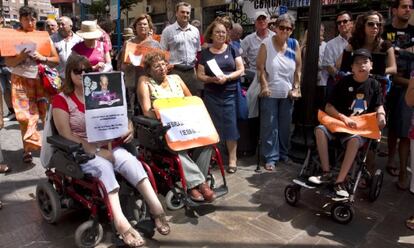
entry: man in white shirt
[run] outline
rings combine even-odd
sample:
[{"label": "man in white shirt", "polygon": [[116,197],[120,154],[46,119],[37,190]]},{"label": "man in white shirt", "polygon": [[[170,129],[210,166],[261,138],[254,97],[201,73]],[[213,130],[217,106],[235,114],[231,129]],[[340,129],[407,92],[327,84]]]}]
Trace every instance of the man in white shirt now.
[{"label": "man in white shirt", "polygon": [[273,36],[275,33],[268,29],[269,16],[266,12],[262,11],[257,11],[255,14],[255,32],[248,35],[243,39],[241,43],[241,47],[243,51],[242,56],[246,64],[245,69],[246,77],[248,77],[250,81],[253,78],[256,71],[256,59],[260,46],[262,42],[265,38]]},{"label": "man in white shirt", "polygon": [[[336,24],[338,28],[339,34],[338,36],[334,38],[327,42],[324,53],[322,62],[322,66],[324,69],[326,71],[321,73],[329,73],[329,79],[327,80],[332,82],[336,75],[338,70],[335,66],[337,60],[340,56],[345,48],[348,44],[348,41],[351,35],[353,26],[352,19],[352,14],[347,11],[343,11],[337,14],[336,20]],[[325,81],[325,85],[327,85],[327,95],[330,91],[330,83]],[[324,85],[324,82],[320,83]]]},{"label": "man in white shirt", "polygon": [[65,68],[67,59],[72,51],[72,47],[78,43],[82,41],[82,38],[75,34],[72,30],[73,22],[69,17],[63,16],[58,20],[58,28],[59,26],[58,32],[53,34],[51,38],[58,53],[60,61],[59,66],[58,64],[57,69],[62,79],[65,79]]},{"label": "man in white shirt", "polygon": [[201,51],[200,37],[198,29],[189,23],[191,12],[191,4],[184,2],[179,2],[176,6],[176,15],[177,21],[171,25],[167,26],[162,32],[160,44],[163,50],[166,50],[170,52],[170,64],[174,65],[172,72],[180,76],[186,84],[193,95],[200,95],[204,85],[196,79],[195,69],[197,52]]}]

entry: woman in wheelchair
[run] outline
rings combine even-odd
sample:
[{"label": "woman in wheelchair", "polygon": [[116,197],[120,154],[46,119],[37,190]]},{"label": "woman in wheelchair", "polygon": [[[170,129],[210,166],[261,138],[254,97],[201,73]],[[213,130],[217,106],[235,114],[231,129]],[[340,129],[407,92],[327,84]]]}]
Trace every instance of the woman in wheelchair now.
[{"label": "woman in wheelchair", "polygon": [[81,165],[82,171],[100,179],[103,183],[107,191],[114,218],[114,226],[127,246],[134,247],[138,247],[143,246],[145,242],[138,232],[131,226],[122,211],[118,193],[119,185],[115,177],[115,171],[119,173],[130,183],[135,186],[143,196],[150,209],[154,219],[157,231],[161,234],[166,235],[170,233],[170,227],[166,221],[163,208],[149,181],[141,163],[131,154],[118,145],[132,141],[132,123],[129,123],[129,131],[121,138],[116,142],[112,142],[113,149],[111,150],[96,143],[88,143],[86,137],[86,129],[84,115],[84,97],[82,83],[82,73],[91,71],[91,66],[88,60],[83,56],[72,54],[68,59],[65,73],[66,77],[63,92],[54,97],[52,105],[54,123],[59,134],[65,138],[74,142],[81,143],[85,152],[96,155],[95,158]]},{"label": "woman in wheelchair", "polygon": [[[377,124],[381,130],[385,125],[385,112],[383,106],[383,98],[380,85],[375,79],[369,77],[369,73],[372,68],[372,59],[370,51],[366,49],[359,49],[353,52],[353,61],[351,66],[353,74],[345,77],[335,86],[329,98],[325,107],[326,113],[331,116],[344,122],[348,127],[357,129],[357,123],[349,117],[355,112],[352,108],[359,104],[355,104],[356,100],[363,101],[363,106],[367,106],[363,113],[377,112]],[[340,171],[336,179],[334,189],[337,196],[344,197],[350,197],[344,184],[344,182],[353,163],[359,148],[364,144],[365,138],[358,135],[343,133],[332,134],[324,125],[320,125],[315,128],[316,141],[323,174],[319,176],[311,176],[308,180],[313,183],[319,184],[331,182],[332,178],[330,171],[328,152],[328,141],[335,137],[340,139],[341,143],[346,147],[344,158],[342,162]]]},{"label": "woman in wheelchair", "polygon": [[[156,118],[155,114],[152,107],[152,102],[159,98],[169,98],[191,96],[189,89],[178,75],[167,75],[167,61],[165,55],[159,52],[153,52],[146,55],[144,61],[144,69],[148,75],[140,77],[138,82],[137,95],[144,115],[151,118]],[[188,186],[190,198],[194,201],[201,202],[201,201],[212,202],[216,196],[214,192],[209,186],[206,181],[206,176],[208,172],[212,151],[211,147],[201,147],[192,154],[199,154],[198,158],[190,158],[187,151],[177,152],[182,165],[186,182]],[[197,160],[195,163],[193,159]]]}]

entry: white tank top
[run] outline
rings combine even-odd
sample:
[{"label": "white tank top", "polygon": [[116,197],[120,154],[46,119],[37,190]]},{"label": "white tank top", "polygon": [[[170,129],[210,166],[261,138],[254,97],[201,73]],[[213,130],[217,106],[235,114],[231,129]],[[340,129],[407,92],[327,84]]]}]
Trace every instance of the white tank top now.
[{"label": "white tank top", "polygon": [[262,42],[266,47],[267,56],[266,61],[266,67],[265,69],[267,73],[268,86],[271,93],[270,98],[287,98],[289,92],[292,88],[294,81],[294,74],[296,67],[295,55],[296,53],[293,47],[297,46],[297,41],[289,38],[287,42],[288,46],[285,52],[277,51],[274,46],[272,41],[272,37],[268,37]]}]

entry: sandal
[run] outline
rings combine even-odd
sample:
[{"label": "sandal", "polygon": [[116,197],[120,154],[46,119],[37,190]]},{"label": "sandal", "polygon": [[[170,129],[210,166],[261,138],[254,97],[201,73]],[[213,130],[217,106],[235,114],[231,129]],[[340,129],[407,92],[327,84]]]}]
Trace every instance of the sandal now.
[{"label": "sandal", "polygon": [[7,173],[11,171],[10,166],[9,168],[7,164],[0,164],[0,173]]},{"label": "sandal", "polygon": [[25,152],[23,156],[23,162],[26,163],[32,163],[33,159],[31,152]]},{"label": "sandal", "polygon": [[145,241],[137,231],[131,226],[128,230],[121,234],[120,237],[127,246],[132,247],[141,247],[145,245]]},{"label": "sandal", "polygon": [[414,230],[414,216],[409,217],[406,221],[406,223],[405,223],[407,228],[411,230]]},{"label": "sandal", "polygon": [[268,164],[265,164],[264,168],[266,168],[264,169],[268,171],[272,171],[276,168],[275,167],[274,165],[269,163],[270,164],[266,163]]},{"label": "sandal", "polygon": [[228,173],[230,174],[234,174],[237,170],[237,166],[230,166],[230,164],[227,170]]},{"label": "sandal", "polygon": [[159,226],[156,225],[156,230],[162,235],[168,235],[170,232],[170,227],[166,219],[166,217],[165,213],[161,213],[161,214],[153,216],[154,221],[155,223],[157,219],[158,221],[161,225]]},{"label": "sandal", "polygon": [[394,177],[399,176],[399,169],[395,167],[391,166],[386,166],[385,168],[388,174],[389,174]]}]

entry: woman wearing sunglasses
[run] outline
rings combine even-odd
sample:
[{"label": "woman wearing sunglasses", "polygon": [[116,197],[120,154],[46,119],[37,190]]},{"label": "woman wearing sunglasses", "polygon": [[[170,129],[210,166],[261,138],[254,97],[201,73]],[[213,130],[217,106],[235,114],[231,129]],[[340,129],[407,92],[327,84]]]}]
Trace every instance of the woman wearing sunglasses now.
[{"label": "woman wearing sunglasses", "polygon": [[169,234],[170,228],[165,218],[165,214],[161,204],[156,195],[149,181],[141,163],[131,154],[124,149],[120,145],[131,141],[133,136],[132,123],[129,123],[129,130],[121,139],[114,141],[112,150],[100,146],[100,144],[87,142],[86,134],[84,96],[82,84],[82,74],[88,72],[92,71],[92,66],[86,57],[76,54],[71,54],[67,61],[65,82],[63,92],[53,98],[52,109],[54,123],[59,134],[65,138],[77,143],[81,143],[85,152],[96,155],[95,158],[81,165],[82,171],[98,178],[103,182],[108,193],[109,200],[114,216],[114,224],[117,231],[127,246],[134,247],[138,247],[143,246],[145,242],[138,232],[132,227],[124,215],[122,211],[118,195],[119,185],[115,177],[115,171],[122,175],[131,185],[135,185],[144,198],[149,207],[154,219],[157,231],[163,235]]},{"label": "woman wearing sunglasses", "polygon": [[293,99],[299,96],[300,91],[301,57],[300,48],[297,40],[288,37],[292,34],[295,23],[294,18],[289,14],[284,14],[279,16],[276,22],[276,35],[265,39],[261,45],[258,53],[256,65],[261,88],[259,97],[261,97],[260,104],[260,124],[261,150],[261,154],[264,159],[266,170],[273,170],[277,162],[288,162],[288,148],[293,106]]},{"label": "woman wearing sunglasses", "polygon": [[[394,49],[389,42],[385,42],[381,37],[383,30],[383,16],[376,11],[369,11],[362,14],[357,17],[353,32],[348,45],[345,50],[351,52],[358,49],[363,48],[368,49],[372,53],[381,52],[385,52],[387,55],[385,74],[394,74],[397,72],[397,68],[396,61],[394,53]],[[342,61],[342,55],[338,60],[339,68]]]}]

